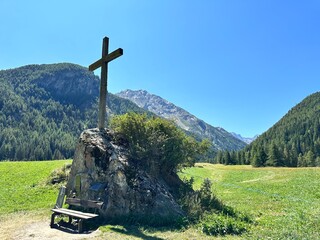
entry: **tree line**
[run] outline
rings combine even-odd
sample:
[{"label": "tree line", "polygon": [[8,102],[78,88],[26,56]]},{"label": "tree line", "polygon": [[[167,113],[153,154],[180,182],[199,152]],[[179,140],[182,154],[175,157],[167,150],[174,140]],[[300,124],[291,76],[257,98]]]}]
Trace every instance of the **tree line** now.
[{"label": "tree line", "polygon": [[[0,71],[0,160],[44,160],[72,158],[77,140],[81,133],[84,129],[96,127],[98,103],[98,81],[94,75],[88,75],[88,71],[84,68],[73,64],[53,64],[49,65],[30,65],[15,69]],[[145,112],[130,101],[121,99],[109,93],[108,101],[108,105],[110,109],[109,114],[122,114],[129,111]]]},{"label": "tree line", "polygon": [[320,93],[314,93],[306,98],[300,103],[291,109],[283,118],[267,131],[260,136],[243,150],[236,152],[218,152],[213,161],[219,163],[228,164],[250,164],[256,167],[265,166],[273,166],[277,167],[281,166],[288,167],[311,167],[320,166]]}]

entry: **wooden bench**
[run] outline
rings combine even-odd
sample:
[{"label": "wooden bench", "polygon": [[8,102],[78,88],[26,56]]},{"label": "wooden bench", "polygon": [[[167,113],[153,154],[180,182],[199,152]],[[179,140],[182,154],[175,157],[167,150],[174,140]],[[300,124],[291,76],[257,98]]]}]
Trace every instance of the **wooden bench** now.
[{"label": "wooden bench", "polygon": [[[78,220],[78,231],[80,234],[83,230],[83,221],[86,220],[94,218],[99,216],[98,214],[94,213],[90,213],[74,210],[63,208],[62,207],[66,189],[65,187],[61,187],[59,193],[55,207],[50,210],[54,213],[52,213],[50,226],[53,227],[54,225],[54,221],[56,216],[62,215],[70,217],[69,218],[69,223],[71,223],[73,218]],[[66,198],[66,199],[65,203],[70,205],[68,206],[75,206],[80,207],[85,209],[89,209],[87,208],[98,210],[102,208],[103,202],[99,201],[86,200],[82,200],[78,198]]]}]

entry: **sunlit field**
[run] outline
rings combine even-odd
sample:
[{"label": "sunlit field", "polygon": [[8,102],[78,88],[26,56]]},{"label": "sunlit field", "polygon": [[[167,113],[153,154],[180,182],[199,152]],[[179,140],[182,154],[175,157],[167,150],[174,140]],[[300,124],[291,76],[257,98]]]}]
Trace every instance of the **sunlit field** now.
[{"label": "sunlit field", "polygon": [[[229,166],[205,164],[198,164],[194,167],[186,169],[179,173],[181,178],[195,177],[194,188],[199,188],[203,179],[208,178],[213,182],[213,193],[227,205],[240,212],[250,215],[254,221],[250,226],[247,232],[239,236],[228,236],[220,238],[228,239],[319,239],[320,231],[320,168],[253,168],[249,166]],[[23,216],[35,216],[40,215],[49,222],[50,210],[56,201],[58,186],[50,186],[45,183],[52,171],[72,161],[67,161],[17,162],[0,162],[0,169],[0,233],[4,235],[6,224],[12,224],[12,219]],[[101,238],[126,239],[211,239],[215,237],[204,235],[199,228],[193,225],[185,229],[154,229],[150,228],[106,225],[100,227],[101,232]]]},{"label": "sunlit field", "polygon": [[256,222],[252,227],[251,231],[242,237],[255,239],[260,238],[265,239],[269,237],[272,239],[320,239],[320,168],[253,168],[250,166],[229,166],[205,164],[197,164],[196,167],[184,170],[181,177],[189,177],[193,176],[195,179],[195,188],[199,186],[204,177],[212,180],[213,184],[213,190],[218,197],[226,204],[253,216]]}]

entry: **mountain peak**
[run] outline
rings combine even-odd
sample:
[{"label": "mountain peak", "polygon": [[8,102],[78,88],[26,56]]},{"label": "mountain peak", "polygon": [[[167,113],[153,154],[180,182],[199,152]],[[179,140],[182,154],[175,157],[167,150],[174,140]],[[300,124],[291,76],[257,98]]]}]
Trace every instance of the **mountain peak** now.
[{"label": "mountain peak", "polygon": [[130,100],[136,104],[140,107],[166,119],[172,120],[181,128],[195,136],[199,139],[207,138],[211,140],[214,146],[215,150],[237,150],[242,149],[247,144],[232,135],[222,128],[216,128],[204,122],[185,110],[162,98],[156,95],[150,93],[144,90],[130,90],[128,89],[116,94],[120,97]]},{"label": "mountain peak", "polygon": [[254,137],[244,137],[240,134],[232,132],[231,133],[232,135],[242,141],[248,144],[249,144],[255,140],[259,135],[255,135]]}]

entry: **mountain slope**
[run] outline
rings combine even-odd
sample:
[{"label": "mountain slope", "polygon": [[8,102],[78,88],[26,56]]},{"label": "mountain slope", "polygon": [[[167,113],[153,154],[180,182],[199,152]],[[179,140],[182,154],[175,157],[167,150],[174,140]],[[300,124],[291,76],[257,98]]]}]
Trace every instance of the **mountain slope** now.
[{"label": "mountain slope", "polygon": [[249,144],[255,140],[255,139],[259,136],[257,135],[253,137],[244,137],[239,134],[232,132],[231,133],[232,135],[242,141],[248,144]]},{"label": "mountain slope", "polygon": [[[98,106],[97,101],[99,89],[99,78],[85,68],[74,64],[62,63],[63,64],[33,65],[29,65],[14,69],[0,71],[0,160],[32,160],[69,158],[73,156],[76,140],[84,129],[89,128],[96,127]],[[110,108],[109,114],[122,114],[128,111],[145,112],[132,102],[113,95],[109,93],[108,104]]]},{"label": "mountain slope", "polygon": [[128,99],[135,103],[140,107],[153,113],[164,118],[173,120],[178,126],[187,131],[193,134],[196,138],[200,139],[207,138],[212,141],[215,150],[239,150],[245,147],[246,145],[244,142],[236,138],[222,128],[216,128],[212,126],[197,118],[193,115],[181,108],[176,106],[175,105],[160,97],[149,93],[146,91],[141,90],[135,91],[129,90],[125,90],[115,95]]},{"label": "mountain slope", "polygon": [[250,159],[251,163],[255,166],[263,166],[267,165],[274,166],[290,166],[294,167],[301,166],[320,166],[320,91],[307,97],[300,103],[294,107],[279,121],[267,131],[260,136],[245,149],[245,153]]}]

